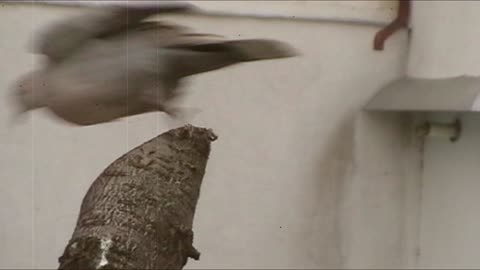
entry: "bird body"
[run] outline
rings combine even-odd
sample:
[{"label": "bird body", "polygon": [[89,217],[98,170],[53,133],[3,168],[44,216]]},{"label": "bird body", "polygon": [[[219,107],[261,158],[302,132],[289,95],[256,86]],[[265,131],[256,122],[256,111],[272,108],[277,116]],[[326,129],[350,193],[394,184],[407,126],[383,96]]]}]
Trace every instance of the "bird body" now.
[{"label": "bird body", "polygon": [[193,75],[218,69],[242,62],[290,57],[295,55],[292,48],[282,42],[258,39],[252,40],[226,40],[218,36],[212,35],[192,33],[185,27],[157,22],[143,21],[149,16],[157,13],[190,10],[181,7],[164,9],[158,8],[125,8],[109,9],[105,12],[89,14],[53,25],[41,35],[36,47],[39,52],[47,56],[48,64],[42,69],[28,74],[19,80],[15,92],[15,98],[24,111],[47,107],[55,114],[68,122],[80,125],[89,125],[107,122],[132,115],[156,111],[162,111],[173,116],[180,110],[172,105],[172,100],[181,95],[180,86],[183,78]]}]

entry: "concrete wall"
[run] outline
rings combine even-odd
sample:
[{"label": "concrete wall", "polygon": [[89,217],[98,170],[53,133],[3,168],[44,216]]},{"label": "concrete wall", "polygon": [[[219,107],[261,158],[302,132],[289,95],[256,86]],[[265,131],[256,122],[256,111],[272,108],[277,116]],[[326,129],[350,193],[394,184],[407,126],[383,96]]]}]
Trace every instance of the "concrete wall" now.
[{"label": "concrete wall", "polygon": [[463,75],[471,75],[478,76],[480,73],[480,61],[478,61],[478,46],[480,42],[477,38],[480,34],[480,29],[478,26],[480,19],[477,15],[480,5],[474,1],[463,1],[459,2],[449,1],[432,1],[428,2],[420,1],[413,1],[411,22],[412,28],[411,50],[409,55],[408,74],[412,76],[428,78],[442,78]]},{"label": "concrete wall", "polygon": [[[453,269],[480,268],[480,259],[478,252],[480,245],[480,216],[479,212],[480,200],[479,162],[480,150],[478,141],[480,132],[480,118],[473,114],[431,114],[430,119],[438,121],[450,121],[457,117],[461,119],[463,124],[462,137],[455,143],[439,139],[429,139],[425,142],[424,171],[422,179],[421,214],[419,250],[419,267]],[[461,75],[480,75],[479,32],[480,19],[478,15],[480,3],[473,1],[435,1],[431,2],[415,1],[413,7],[411,52],[408,67],[408,73],[418,77],[443,78]]]},{"label": "concrete wall", "polygon": [[342,267],[350,269],[393,269],[416,268],[418,260],[417,253],[419,234],[419,201],[421,193],[422,148],[423,144],[411,131],[413,126],[418,120],[410,116],[392,113],[360,113],[356,119],[355,125],[353,155],[353,168],[351,174],[344,183],[344,188],[341,193],[342,200],[342,207],[340,213],[342,217],[342,242],[344,259]]},{"label": "concrete wall", "polygon": [[[168,17],[173,21],[185,24],[196,30],[221,34],[234,38],[264,37],[288,41],[303,53],[299,58],[242,65],[192,78],[186,103],[202,110],[191,122],[196,125],[212,127],[220,137],[214,144],[195,219],[195,245],[202,253],[201,261],[188,263],[190,268],[294,268],[385,267],[397,268],[410,264],[415,230],[411,228],[416,217],[409,199],[416,184],[417,167],[403,160],[416,159],[419,153],[408,132],[409,120],[397,115],[381,116],[360,113],[362,105],[384,84],[404,74],[407,54],[407,34],[401,31],[388,40],[385,52],[372,51],[372,41],[378,27],[290,20],[261,20],[242,18],[192,16],[188,17]],[[54,268],[73,230],[81,200],[92,181],[113,160],[131,148],[178,124],[169,122],[160,114],[143,115],[107,124],[88,127],[72,127],[54,118],[46,111],[36,111],[24,122],[11,127],[8,121],[12,112],[7,89],[16,77],[32,68],[39,60],[26,51],[26,45],[36,31],[54,20],[73,15],[81,10],[55,7],[5,6],[0,7],[0,57],[3,63],[0,85],[0,132],[0,268]]]},{"label": "concrete wall", "polygon": [[478,269],[480,264],[477,252],[480,244],[480,235],[479,231],[480,221],[478,208],[480,204],[478,193],[480,186],[478,175],[479,174],[478,163],[480,148],[476,142],[480,133],[479,116],[471,114],[462,117],[463,129],[462,138],[455,144],[442,140],[428,140],[425,145],[425,154],[422,197],[422,208],[419,267],[426,268],[465,269],[469,268]]}]

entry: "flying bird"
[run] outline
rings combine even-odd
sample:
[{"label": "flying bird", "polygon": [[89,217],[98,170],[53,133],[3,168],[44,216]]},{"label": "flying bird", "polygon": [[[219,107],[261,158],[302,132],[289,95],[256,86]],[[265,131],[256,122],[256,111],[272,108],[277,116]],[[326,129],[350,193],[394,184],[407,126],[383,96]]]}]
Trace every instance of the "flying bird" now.
[{"label": "flying bird", "polygon": [[229,40],[217,35],[196,33],[185,27],[160,21],[148,20],[151,16],[174,12],[191,12],[194,6],[178,3],[169,5],[150,7],[120,7],[98,8],[86,14],[60,21],[45,28],[34,42],[34,52],[46,56],[47,62],[41,69],[35,70],[16,80],[12,95],[18,106],[19,114],[39,108],[47,108],[57,116],[67,122],[83,126],[103,123],[134,115],[158,111],[163,112],[174,117],[183,111],[173,102],[182,96],[182,80],[189,76],[219,69],[236,64],[254,61],[292,57],[298,55],[292,47],[283,42],[267,39]]}]

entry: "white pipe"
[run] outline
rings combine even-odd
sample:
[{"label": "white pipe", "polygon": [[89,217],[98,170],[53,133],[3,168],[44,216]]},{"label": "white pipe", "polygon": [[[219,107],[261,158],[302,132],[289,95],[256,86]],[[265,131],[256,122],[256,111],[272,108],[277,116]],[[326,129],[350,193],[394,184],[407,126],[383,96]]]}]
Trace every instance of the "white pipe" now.
[{"label": "white pipe", "polygon": [[459,137],[461,132],[461,125],[458,119],[455,123],[451,124],[443,124],[437,123],[427,122],[419,126],[416,131],[418,136],[429,138],[449,138],[452,142],[456,141]]},{"label": "white pipe", "polygon": [[[257,11],[253,12],[231,11],[218,10],[206,8],[202,9],[198,8],[192,12],[194,14],[208,16],[231,17],[239,17],[259,19],[271,19],[290,20],[328,23],[347,24],[364,26],[381,27],[387,26],[394,18],[358,18],[351,16],[340,16],[332,14],[324,15],[304,15],[280,14],[276,12],[262,10],[261,12]],[[32,3],[42,5],[76,7],[96,7],[123,4],[121,5],[138,6],[151,6],[162,5],[181,2],[188,3],[192,1],[145,1],[112,1],[66,0],[0,0],[2,3],[22,5],[31,5]]]}]

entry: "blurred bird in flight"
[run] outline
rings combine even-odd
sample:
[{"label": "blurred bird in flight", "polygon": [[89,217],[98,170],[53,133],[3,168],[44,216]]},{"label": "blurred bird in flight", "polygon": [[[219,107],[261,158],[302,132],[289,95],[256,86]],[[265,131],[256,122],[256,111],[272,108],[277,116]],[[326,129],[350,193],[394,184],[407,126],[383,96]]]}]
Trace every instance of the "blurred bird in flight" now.
[{"label": "blurred bird in flight", "polygon": [[157,111],[161,111],[175,118],[184,109],[174,106],[174,100],[182,96],[181,85],[185,77],[222,68],[244,62],[293,57],[297,55],[296,51],[286,43],[267,39],[227,40],[219,36],[207,34],[194,33],[182,26],[156,21],[145,20],[154,15],[169,13],[188,13],[194,9],[192,5],[177,3],[152,7],[120,7],[98,8],[86,14],[61,21],[49,26],[39,35],[34,44],[35,53],[40,53],[48,59],[46,65],[19,78],[14,87],[13,96],[19,108],[19,114],[39,108],[46,108],[65,121],[78,125],[92,125],[116,120],[124,117]]}]

